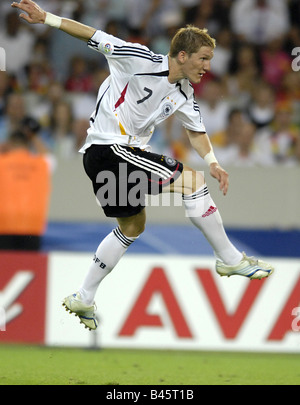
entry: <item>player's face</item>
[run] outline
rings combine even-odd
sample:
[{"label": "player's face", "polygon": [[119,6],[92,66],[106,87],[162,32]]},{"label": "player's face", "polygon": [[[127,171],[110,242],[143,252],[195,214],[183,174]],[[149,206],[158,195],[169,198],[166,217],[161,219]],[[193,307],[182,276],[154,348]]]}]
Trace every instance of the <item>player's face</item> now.
[{"label": "player's face", "polygon": [[210,62],[213,56],[213,48],[206,46],[202,46],[197,53],[194,53],[189,56],[186,53],[186,58],[182,69],[184,73],[186,78],[188,78],[190,82],[195,83],[195,84],[200,82],[204,74],[210,70]]}]

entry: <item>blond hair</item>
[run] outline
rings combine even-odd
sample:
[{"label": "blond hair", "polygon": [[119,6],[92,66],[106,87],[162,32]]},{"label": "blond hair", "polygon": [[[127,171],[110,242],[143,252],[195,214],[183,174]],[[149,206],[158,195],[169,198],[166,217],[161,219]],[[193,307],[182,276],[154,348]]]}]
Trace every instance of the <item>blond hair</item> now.
[{"label": "blond hair", "polygon": [[206,46],[210,47],[214,49],[216,47],[216,43],[215,39],[210,36],[206,28],[201,29],[192,25],[188,25],[184,28],[180,28],[176,33],[172,40],[169,53],[170,57],[176,57],[180,51],[185,51],[189,55],[198,52],[202,46]]}]

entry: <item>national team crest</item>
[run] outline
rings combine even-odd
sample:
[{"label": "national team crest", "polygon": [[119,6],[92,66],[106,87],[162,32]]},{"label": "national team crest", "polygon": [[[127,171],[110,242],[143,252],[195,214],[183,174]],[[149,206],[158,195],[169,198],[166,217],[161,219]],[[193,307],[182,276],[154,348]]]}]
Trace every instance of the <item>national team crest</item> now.
[{"label": "national team crest", "polygon": [[167,117],[171,115],[173,112],[173,104],[169,102],[167,102],[163,105],[162,110],[162,114],[160,114],[164,117]]}]

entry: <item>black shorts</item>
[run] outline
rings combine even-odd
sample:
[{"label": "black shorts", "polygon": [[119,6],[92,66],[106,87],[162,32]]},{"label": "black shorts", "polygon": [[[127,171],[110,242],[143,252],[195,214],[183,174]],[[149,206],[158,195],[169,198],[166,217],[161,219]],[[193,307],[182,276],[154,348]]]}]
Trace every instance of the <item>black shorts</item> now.
[{"label": "black shorts", "polygon": [[111,217],[128,217],[139,213],[145,206],[145,195],[156,195],[162,192],[163,187],[173,183],[181,174],[183,170],[183,164],[172,158],[132,147],[115,144],[111,145],[93,145],[86,150],[83,156],[83,162],[85,170],[92,182],[94,192],[104,211],[106,216]]}]

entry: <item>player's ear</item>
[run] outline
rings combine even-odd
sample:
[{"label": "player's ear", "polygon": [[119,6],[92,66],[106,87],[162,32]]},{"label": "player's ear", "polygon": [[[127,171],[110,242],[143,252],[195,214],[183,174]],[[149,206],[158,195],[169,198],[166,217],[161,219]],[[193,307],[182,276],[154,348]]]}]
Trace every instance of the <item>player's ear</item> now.
[{"label": "player's ear", "polygon": [[186,52],[182,50],[182,51],[179,52],[177,56],[177,58],[178,62],[182,64],[186,61],[187,57],[187,53]]}]

